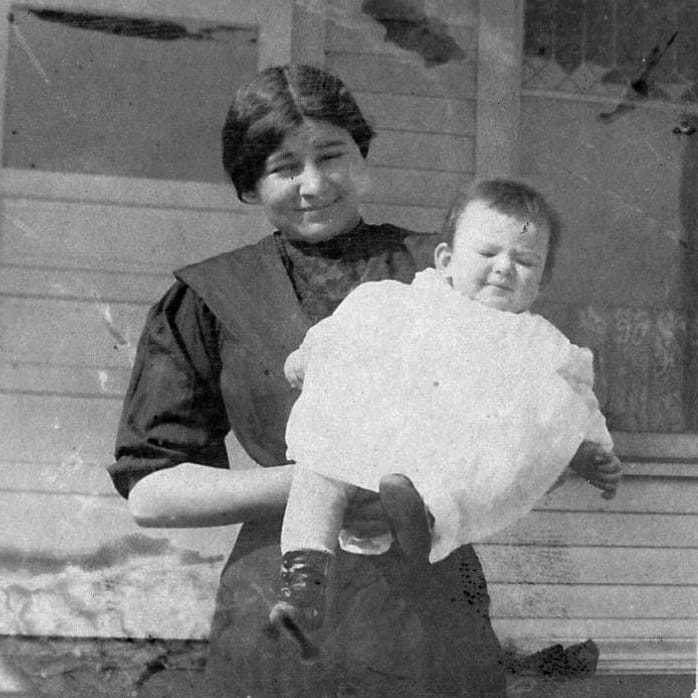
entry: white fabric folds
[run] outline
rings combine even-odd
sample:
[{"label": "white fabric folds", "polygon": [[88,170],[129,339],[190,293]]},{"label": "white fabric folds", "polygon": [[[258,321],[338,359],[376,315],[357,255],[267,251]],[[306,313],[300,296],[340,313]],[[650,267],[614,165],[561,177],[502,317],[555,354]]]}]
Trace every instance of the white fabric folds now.
[{"label": "white fabric folds", "polygon": [[612,442],[593,392],[592,352],[572,344],[544,318],[530,313],[514,314],[492,309],[458,295],[432,268],[418,274],[411,285],[390,281],[364,283],[349,295],[331,317],[310,328],[301,347],[286,360],[287,377],[304,387],[288,421],[286,436],[289,458],[326,476],[376,491],[382,474],[402,473],[411,478],[435,518],[430,561],[439,561],[462,544],[480,541],[524,516],[557,480],[584,438],[612,449]]}]

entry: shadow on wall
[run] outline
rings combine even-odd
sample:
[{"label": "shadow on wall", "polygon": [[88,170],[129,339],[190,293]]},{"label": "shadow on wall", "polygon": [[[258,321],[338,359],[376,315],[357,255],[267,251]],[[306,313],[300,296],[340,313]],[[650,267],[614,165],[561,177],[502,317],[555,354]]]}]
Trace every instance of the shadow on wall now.
[{"label": "shadow on wall", "polygon": [[364,0],[361,10],[386,28],[385,42],[393,43],[403,49],[414,52],[423,58],[426,67],[431,67],[456,60],[462,60],[467,56],[465,52],[448,33],[448,25],[440,19],[426,15],[423,1],[407,0]]}]

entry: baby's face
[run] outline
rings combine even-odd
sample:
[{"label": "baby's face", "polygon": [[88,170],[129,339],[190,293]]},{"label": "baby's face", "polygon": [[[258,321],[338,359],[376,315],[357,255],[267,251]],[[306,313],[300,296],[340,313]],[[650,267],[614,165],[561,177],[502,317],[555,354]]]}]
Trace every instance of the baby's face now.
[{"label": "baby's face", "polygon": [[547,227],[538,227],[532,221],[528,221],[502,213],[480,201],[472,201],[466,208],[458,221],[452,248],[443,242],[436,248],[435,255],[436,268],[452,285],[454,290],[471,299],[491,307],[510,312],[519,313],[529,309],[538,294],[544,270],[548,247],[549,233]]}]

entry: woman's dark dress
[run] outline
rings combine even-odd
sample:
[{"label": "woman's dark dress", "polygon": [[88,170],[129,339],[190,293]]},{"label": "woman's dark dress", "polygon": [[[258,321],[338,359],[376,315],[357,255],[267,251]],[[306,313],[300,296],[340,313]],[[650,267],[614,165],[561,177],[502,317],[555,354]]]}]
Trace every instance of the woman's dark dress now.
[{"label": "woman's dark dress", "polygon": [[[185,462],[228,468],[224,439],[231,428],[248,453],[263,467],[285,463],[284,427],[297,393],[286,382],[282,366],[288,354],[300,344],[309,326],[331,313],[351,289],[363,281],[391,278],[410,283],[416,271],[430,264],[435,238],[386,225],[372,226],[362,223],[352,232],[319,244],[285,241],[278,233],[255,244],[176,271],[177,282],[151,311],[142,336],[118,434],[115,463],[109,468],[116,487],[124,497],[135,483],[150,472]],[[210,638],[210,652],[202,696],[417,696],[432,695],[505,696],[499,645],[489,623],[489,598],[481,566],[471,546],[465,546],[432,568],[431,578],[417,585],[404,568],[402,558],[395,549],[377,557],[338,553],[329,587],[328,616],[320,637],[324,659],[316,665],[300,664],[296,644],[285,638],[276,640],[263,633],[264,622],[275,597],[279,570],[280,519],[246,522],[222,574]]]}]

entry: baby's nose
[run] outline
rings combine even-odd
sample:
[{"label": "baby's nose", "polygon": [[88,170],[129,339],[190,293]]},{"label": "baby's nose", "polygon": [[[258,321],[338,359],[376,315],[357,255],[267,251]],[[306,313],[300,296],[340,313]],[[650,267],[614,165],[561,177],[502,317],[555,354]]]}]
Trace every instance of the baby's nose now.
[{"label": "baby's nose", "polygon": [[501,254],[496,256],[493,262],[493,270],[501,274],[508,274],[512,271],[513,267],[513,261],[509,255],[505,254]]}]

